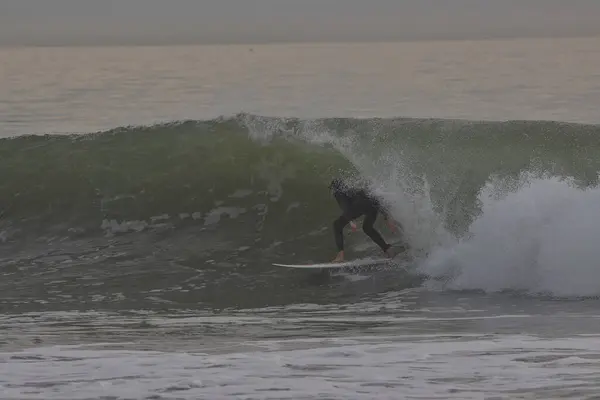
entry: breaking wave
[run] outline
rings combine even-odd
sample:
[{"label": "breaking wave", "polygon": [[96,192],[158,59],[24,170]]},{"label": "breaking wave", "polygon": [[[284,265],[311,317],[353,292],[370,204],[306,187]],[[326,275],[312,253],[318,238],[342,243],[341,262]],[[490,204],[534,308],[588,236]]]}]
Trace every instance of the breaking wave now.
[{"label": "breaking wave", "polygon": [[293,243],[296,248],[328,247],[330,252],[333,244],[329,228],[338,211],[327,189],[328,180],[338,175],[369,182],[385,199],[404,229],[404,238],[423,261],[420,268],[430,275],[453,272],[450,288],[492,290],[515,289],[569,295],[600,295],[600,285],[594,265],[600,254],[593,242],[600,232],[600,191],[596,188],[600,163],[600,126],[553,122],[531,121],[488,122],[429,119],[338,119],[302,120],[243,115],[204,121],[183,121],[150,126],[133,126],[82,135],[22,136],[0,140],[0,209],[0,239],[9,242],[47,234],[82,235],[129,235],[148,230],[197,226],[233,240],[240,237],[266,249],[277,243]]}]

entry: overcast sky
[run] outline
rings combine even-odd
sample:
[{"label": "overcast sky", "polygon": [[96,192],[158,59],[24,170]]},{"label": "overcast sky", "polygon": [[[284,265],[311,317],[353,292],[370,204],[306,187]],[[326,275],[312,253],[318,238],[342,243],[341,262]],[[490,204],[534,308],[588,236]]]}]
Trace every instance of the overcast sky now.
[{"label": "overcast sky", "polygon": [[179,43],[248,43],[286,41],[390,40],[479,38],[526,36],[563,36],[600,35],[600,0],[0,0],[0,44],[156,44]]}]

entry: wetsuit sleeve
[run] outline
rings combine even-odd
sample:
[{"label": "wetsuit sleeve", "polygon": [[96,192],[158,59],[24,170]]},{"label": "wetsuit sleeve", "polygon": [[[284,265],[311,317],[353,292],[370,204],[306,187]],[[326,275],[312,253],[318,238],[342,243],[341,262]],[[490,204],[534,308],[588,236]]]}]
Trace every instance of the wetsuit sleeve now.
[{"label": "wetsuit sleeve", "polygon": [[344,215],[347,216],[349,215],[351,207],[350,200],[345,194],[339,193],[335,193],[334,196],[336,200]]},{"label": "wetsuit sleeve", "polygon": [[377,212],[385,214],[385,208],[380,197],[373,193],[365,190],[364,189],[360,191],[359,190],[359,195],[367,200],[367,201],[371,206],[373,208],[377,210]]}]

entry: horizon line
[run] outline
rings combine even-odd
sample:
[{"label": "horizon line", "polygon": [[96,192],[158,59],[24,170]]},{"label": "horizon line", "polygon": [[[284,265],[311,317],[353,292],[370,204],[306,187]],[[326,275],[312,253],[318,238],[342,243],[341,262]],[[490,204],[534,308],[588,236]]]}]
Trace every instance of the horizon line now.
[{"label": "horizon line", "polygon": [[194,39],[186,40],[169,40],[165,41],[155,40],[146,41],[126,40],[121,41],[101,40],[84,40],[80,42],[71,42],[49,41],[45,43],[37,41],[0,43],[0,48],[64,47],[142,47],[209,46],[260,46],[277,45],[336,44],[354,44],[387,43],[432,42],[471,41],[503,41],[525,39],[569,39],[600,38],[600,33],[579,33],[575,34],[562,34],[556,35],[538,34],[514,35],[508,34],[484,35],[477,37],[471,37],[467,35],[452,37],[425,37],[403,38],[341,39],[302,40],[290,39],[278,39],[266,41],[257,41],[253,40],[245,41],[230,40],[212,41],[206,41]]}]

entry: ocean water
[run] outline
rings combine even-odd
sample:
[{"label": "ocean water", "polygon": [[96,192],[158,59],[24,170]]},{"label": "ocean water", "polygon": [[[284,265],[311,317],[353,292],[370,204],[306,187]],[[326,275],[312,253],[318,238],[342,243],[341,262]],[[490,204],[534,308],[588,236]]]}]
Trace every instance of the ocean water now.
[{"label": "ocean water", "polygon": [[[313,44],[249,46],[0,48],[0,399],[592,399],[600,394],[600,251],[596,243],[600,233],[600,113],[600,38],[355,44]],[[336,253],[330,226],[339,212],[326,187],[331,178],[339,175],[369,184],[383,197],[403,229],[395,234],[376,224],[391,243],[407,243],[410,250],[391,267],[324,274],[272,267],[273,262],[327,261]],[[346,234],[348,257],[378,256],[378,249],[360,232]]]}]

